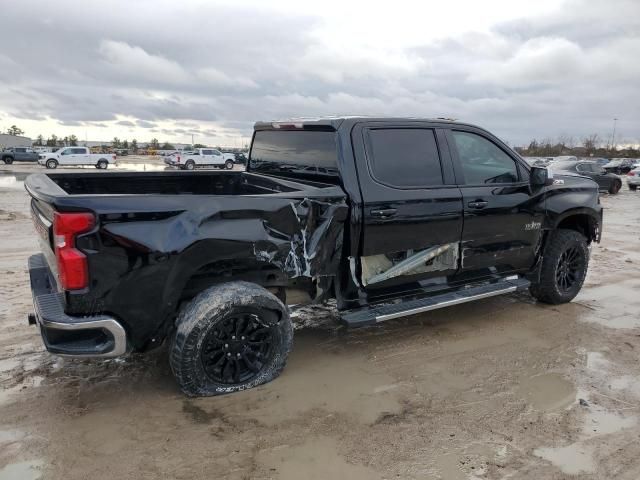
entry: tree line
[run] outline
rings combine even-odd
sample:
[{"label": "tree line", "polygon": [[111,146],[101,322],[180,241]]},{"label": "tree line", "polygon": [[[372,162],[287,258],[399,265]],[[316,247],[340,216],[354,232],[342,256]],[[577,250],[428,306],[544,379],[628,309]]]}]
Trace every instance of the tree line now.
[{"label": "tree line", "polygon": [[613,157],[626,158],[640,158],[640,149],[632,147],[619,148],[607,142],[603,142],[598,134],[594,133],[578,139],[571,136],[561,135],[554,140],[547,138],[540,140],[532,139],[528,146],[514,148],[523,156],[546,157],[566,155],[570,155],[580,157],[604,157],[609,158]]}]

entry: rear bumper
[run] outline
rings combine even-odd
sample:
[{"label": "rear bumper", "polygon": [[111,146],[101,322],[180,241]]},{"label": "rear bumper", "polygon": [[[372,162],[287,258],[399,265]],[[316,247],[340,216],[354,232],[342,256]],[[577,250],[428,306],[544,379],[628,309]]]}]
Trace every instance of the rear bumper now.
[{"label": "rear bumper", "polygon": [[117,357],[127,352],[127,341],[126,332],[122,325],[114,318],[104,315],[97,315],[82,317],[75,317],[67,315],[64,311],[63,294],[55,291],[51,273],[43,255],[39,254],[30,257],[28,263],[36,322],[39,327],[44,344],[48,351],[58,355],[80,357]]}]

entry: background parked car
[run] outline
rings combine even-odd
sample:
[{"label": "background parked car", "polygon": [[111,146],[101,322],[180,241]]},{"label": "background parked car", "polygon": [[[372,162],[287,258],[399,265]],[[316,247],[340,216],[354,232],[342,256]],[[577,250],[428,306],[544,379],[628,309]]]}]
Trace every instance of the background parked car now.
[{"label": "background parked car", "polygon": [[635,161],[634,159],[614,159],[602,167],[608,172],[616,174],[625,174],[632,170],[634,165]]},{"label": "background parked car", "polygon": [[39,157],[38,153],[32,149],[27,147],[12,147],[2,151],[1,155],[2,161],[6,164],[11,164],[15,161],[37,162]]},{"label": "background parked car", "polygon": [[627,173],[627,182],[630,190],[636,191],[640,185],[640,166],[636,166],[636,167]]},{"label": "background parked car", "polygon": [[601,191],[606,191],[612,194],[617,194],[622,185],[622,180],[615,174],[607,172],[595,162],[578,160],[579,161],[558,161],[553,164],[552,169],[554,171],[568,172],[590,177],[598,184]]}]

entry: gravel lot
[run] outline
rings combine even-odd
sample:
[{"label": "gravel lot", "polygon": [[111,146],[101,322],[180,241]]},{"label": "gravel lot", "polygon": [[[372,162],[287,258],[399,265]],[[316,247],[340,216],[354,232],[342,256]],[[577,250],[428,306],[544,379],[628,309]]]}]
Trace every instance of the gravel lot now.
[{"label": "gravel lot", "polygon": [[[164,348],[144,357],[97,361],[59,359],[44,352],[37,330],[27,325],[26,316],[32,307],[25,260],[38,249],[28,212],[28,197],[16,172],[39,171],[38,166],[0,165],[0,479],[153,479],[164,478],[187,479],[501,479],[506,478],[559,479],[567,478],[640,479],[640,364],[637,357],[640,350],[640,194],[624,189],[616,196],[603,196],[605,224],[602,244],[594,246],[587,284],[574,303],[558,306],[539,305],[526,295],[503,296],[390,322],[375,328],[351,331],[336,327],[330,310],[318,309],[315,322],[302,317],[289,364],[280,379],[253,390],[217,398],[187,399],[175,387]],[[119,168],[132,168],[140,159],[130,158]],[[161,162],[151,162],[148,169],[162,168]]]}]

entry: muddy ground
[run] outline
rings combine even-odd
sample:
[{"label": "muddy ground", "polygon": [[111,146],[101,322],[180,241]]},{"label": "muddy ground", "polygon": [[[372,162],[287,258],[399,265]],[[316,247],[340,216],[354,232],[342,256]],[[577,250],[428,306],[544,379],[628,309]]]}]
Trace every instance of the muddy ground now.
[{"label": "muddy ground", "polygon": [[[165,351],[108,361],[61,360],[44,352],[36,328],[27,326],[26,316],[32,307],[25,260],[38,249],[28,214],[28,199],[18,178],[0,174],[0,479],[161,479],[487,479],[640,478],[640,315],[640,195],[625,188],[618,196],[603,196],[605,226],[602,244],[593,247],[590,271],[585,288],[573,303],[559,306],[538,305],[527,295],[503,296],[390,322],[375,328],[351,331],[336,327],[330,311],[318,311],[316,320],[297,330],[291,359],[283,375],[272,383],[247,392],[216,398],[187,399],[175,388]],[[1,170],[30,170],[12,165]]]}]

